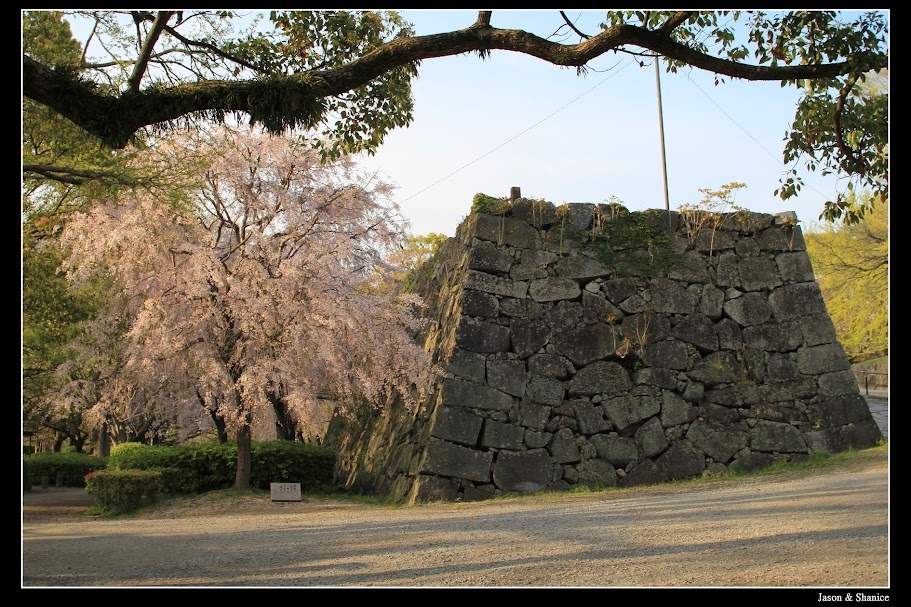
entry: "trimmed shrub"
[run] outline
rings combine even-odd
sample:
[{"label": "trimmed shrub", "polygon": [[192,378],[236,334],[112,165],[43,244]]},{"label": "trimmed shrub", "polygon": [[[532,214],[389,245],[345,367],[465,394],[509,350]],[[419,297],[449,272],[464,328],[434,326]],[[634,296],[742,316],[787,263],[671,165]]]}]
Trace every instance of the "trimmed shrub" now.
[{"label": "trimmed shrub", "polygon": [[251,485],[261,489],[268,489],[271,482],[287,482],[300,483],[302,491],[314,492],[324,490],[332,485],[334,477],[334,470],[337,457],[334,451],[325,447],[303,443],[287,441],[253,442],[251,456],[252,462]]},{"label": "trimmed shrub", "polygon": [[73,452],[66,453],[40,453],[24,456],[24,475],[33,483],[39,482],[41,478],[46,476],[52,484],[56,482],[57,476],[61,475],[64,486],[71,487],[85,487],[85,475],[89,472],[107,468],[108,458]]},{"label": "trimmed shrub", "polygon": [[187,459],[184,465],[193,473],[197,483],[197,492],[201,492],[229,488],[234,485],[236,475],[237,457],[237,450],[236,443],[209,443],[180,447],[185,450]]},{"label": "trimmed shrub", "polygon": [[161,472],[155,471],[130,470],[102,470],[90,473],[86,477],[86,492],[95,496],[96,503],[103,511],[111,513],[123,513],[130,512],[146,504],[154,503],[164,491]]}]

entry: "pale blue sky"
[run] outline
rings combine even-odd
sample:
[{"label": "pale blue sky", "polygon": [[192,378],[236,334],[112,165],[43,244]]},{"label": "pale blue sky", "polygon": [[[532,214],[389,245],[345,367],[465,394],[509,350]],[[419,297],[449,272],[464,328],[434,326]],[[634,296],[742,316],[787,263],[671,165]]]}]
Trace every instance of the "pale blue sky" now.
[{"label": "pale blue sky", "polygon": [[[520,186],[523,196],[555,202],[602,202],[615,195],[631,210],[665,207],[655,69],[650,63],[641,68],[629,54],[611,54],[593,61],[587,76],[517,53],[495,51],[484,61],[475,54],[425,60],[413,85],[415,108],[412,126],[391,132],[375,156],[364,162],[398,185],[397,198],[416,235],[436,232],[451,235],[468,212],[475,192],[505,197],[513,186]],[[748,185],[736,193],[735,204],[759,212],[795,211],[804,225],[816,222],[826,199],[833,198],[842,180],[804,172],[805,186],[798,197],[783,202],[773,193],[787,169],[781,160],[785,134],[792,122],[799,93],[776,82],[730,81],[714,86],[714,74],[688,68],[671,75],[662,70],[660,75],[670,209],[702,200],[701,188],[717,189],[734,180]],[[476,19],[477,11],[401,10],[420,36],[469,27]],[[493,27],[524,29],[548,38],[562,22],[556,8],[537,11],[493,11]],[[605,12],[600,11],[566,11],[571,18],[581,15],[580,30],[595,34]]]}]

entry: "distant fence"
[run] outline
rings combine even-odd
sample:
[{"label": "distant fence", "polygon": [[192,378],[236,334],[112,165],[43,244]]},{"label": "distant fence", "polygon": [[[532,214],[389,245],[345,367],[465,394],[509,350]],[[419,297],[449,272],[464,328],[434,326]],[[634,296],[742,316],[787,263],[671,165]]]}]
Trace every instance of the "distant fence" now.
[{"label": "distant fence", "polygon": [[875,390],[888,390],[888,372],[881,372],[857,370],[856,369],[852,371],[861,377],[858,382],[859,385],[863,384],[864,394],[869,396],[869,391],[871,388]]}]

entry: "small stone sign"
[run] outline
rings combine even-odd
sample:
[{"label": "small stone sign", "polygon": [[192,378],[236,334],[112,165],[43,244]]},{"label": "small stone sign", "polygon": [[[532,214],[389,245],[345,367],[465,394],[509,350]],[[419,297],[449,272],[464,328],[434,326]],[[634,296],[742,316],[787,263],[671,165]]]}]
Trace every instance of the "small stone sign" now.
[{"label": "small stone sign", "polygon": [[271,483],[270,485],[272,501],[302,501],[301,492],[301,487],[300,483]]}]

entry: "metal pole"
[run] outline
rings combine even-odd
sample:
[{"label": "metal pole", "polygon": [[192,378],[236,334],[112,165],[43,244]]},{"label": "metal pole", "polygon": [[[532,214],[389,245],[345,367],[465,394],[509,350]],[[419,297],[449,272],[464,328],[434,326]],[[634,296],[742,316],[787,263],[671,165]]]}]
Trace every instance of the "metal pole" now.
[{"label": "metal pole", "polygon": [[658,105],[659,128],[663,174],[665,208],[668,212],[669,222],[670,220],[670,215],[667,172],[666,164],[664,130],[663,123],[662,102],[659,67],[660,59],[656,54],[655,59],[655,64]]}]

